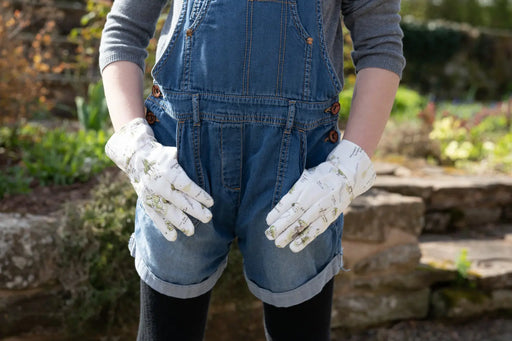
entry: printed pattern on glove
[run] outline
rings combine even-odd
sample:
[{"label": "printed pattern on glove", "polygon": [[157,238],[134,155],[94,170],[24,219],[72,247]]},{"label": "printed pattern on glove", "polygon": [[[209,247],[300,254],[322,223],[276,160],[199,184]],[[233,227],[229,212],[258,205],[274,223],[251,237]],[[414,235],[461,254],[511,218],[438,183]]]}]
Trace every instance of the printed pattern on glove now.
[{"label": "printed pattern on glove", "polygon": [[151,128],[144,119],[138,118],[131,121],[124,126],[110,138],[105,147],[106,154],[122,170],[127,174],[146,212],[167,240],[174,241],[177,237],[176,229],[182,231],[185,235],[190,236],[194,234],[194,226],[187,214],[205,223],[211,220],[212,216],[209,208],[214,204],[211,196],[189,178],[177,161],[177,148],[164,146],[157,142]]},{"label": "printed pattern on glove", "polygon": [[299,179],[290,190],[267,215],[266,222],[270,226],[265,232],[268,239],[275,241],[276,246],[282,248],[290,244],[290,249],[294,252],[300,252],[319,235],[325,231],[343,212],[354,198],[366,191],[373,185],[376,176],[372,163],[361,147],[347,140],[342,140],[329,155],[326,161],[313,168],[305,170]]}]

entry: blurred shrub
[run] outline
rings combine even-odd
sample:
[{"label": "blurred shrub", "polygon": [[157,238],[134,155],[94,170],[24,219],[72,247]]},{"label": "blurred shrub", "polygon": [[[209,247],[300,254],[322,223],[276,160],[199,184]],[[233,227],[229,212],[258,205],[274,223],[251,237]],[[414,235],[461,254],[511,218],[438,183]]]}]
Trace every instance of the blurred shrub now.
[{"label": "blurred shrub", "polygon": [[430,138],[439,142],[441,152],[439,160],[442,164],[446,164],[477,171],[494,170],[507,173],[512,172],[512,133],[510,107],[512,100],[508,103],[501,103],[492,107],[484,107],[471,117],[465,119],[444,110],[442,117],[434,122],[433,129],[430,134]]},{"label": "blurred shrub", "polygon": [[86,9],[87,13],[81,18],[80,27],[72,29],[68,37],[69,41],[76,44],[76,53],[73,64],[74,77],[78,78],[86,76],[90,79],[95,79],[99,77],[98,63],[100,39],[107,15],[112,5],[112,1],[86,0]]},{"label": "blurred shrub", "polygon": [[75,100],[78,118],[83,129],[88,130],[94,130],[98,131],[107,128],[109,123],[109,114],[103,88],[103,84],[101,80],[96,83],[90,84],[88,88],[87,99],[78,95]]},{"label": "blurred shrub", "polygon": [[[427,103],[427,99],[415,91],[404,86],[399,86],[391,112],[391,117],[398,120],[402,120],[415,118],[418,114],[424,108]],[[353,88],[346,88],[339,94],[340,106],[340,114],[342,121],[346,121],[350,112],[352,96],[353,96]]]},{"label": "blurred shrub", "polygon": [[7,194],[24,193],[29,191],[29,184],[40,185],[44,186],[51,184],[63,185],[86,181],[112,164],[103,151],[107,140],[107,134],[103,131],[74,131],[66,127],[61,127],[53,129],[48,129],[42,126],[33,124],[28,124],[12,128],[2,127],[0,141],[0,156],[6,164],[1,167],[2,173],[0,191],[0,199]]},{"label": "blurred shrub", "polygon": [[48,91],[42,79],[42,74],[62,72],[68,66],[60,61],[59,52],[52,43],[54,36],[55,20],[62,14],[51,6],[52,0],[41,0],[35,6],[32,1],[18,1],[16,7],[9,1],[0,1],[0,106],[1,110],[0,123],[12,122],[17,121],[21,118],[30,116],[36,111],[46,111],[54,105],[47,100]]},{"label": "blurred shrub", "polygon": [[418,22],[403,20],[402,27],[404,34],[404,53],[407,60],[407,64],[403,77],[403,83],[424,93],[429,93],[435,95],[437,99],[459,99],[498,100],[512,91],[512,68],[508,67],[512,53],[512,34],[482,31],[458,25],[434,22],[425,25]]},{"label": "blurred shrub", "polygon": [[60,239],[59,250],[62,271],[61,282],[70,293],[69,304],[66,308],[68,329],[75,335],[92,330],[102,333],[104,337],[108,336],[110,328],[131,325],[137,320],[139,279],[133,268],[133,260],[129,255],[127,247],[130,236],[133,230],[136,195],[129,181],[123,176],[114,176],[108,173],[101,177],[99,183],[92,191],[92,196],[89,202],[69,204],[66,208],[66,218],[59,230]]},{"label": "blurred shrub", "polygon": [[401,14],[404,16],[410,16],[423,21],[438,19],[449,21],[469,24],[473,26],[503,29],[512,29],[512,22],[510,18],[512,15],[512,3],[507,0],[489,0],[485,1],[475,0],[402,0],[401,5]]}]

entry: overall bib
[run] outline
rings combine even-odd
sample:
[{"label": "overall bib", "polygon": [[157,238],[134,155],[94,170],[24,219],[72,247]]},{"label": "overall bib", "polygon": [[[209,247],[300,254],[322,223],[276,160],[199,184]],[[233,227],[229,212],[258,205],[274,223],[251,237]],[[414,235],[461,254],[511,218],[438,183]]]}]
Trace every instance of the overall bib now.
[{"label": "overall bib", "polygon": [[339,108],[338,95],[342,86],[325,48],[319,0],[188,0],[183,3],[175,28],[153,70],[154,83],[152,95],[146,99],[147,118],[160,144],[178,147],[178,161],[191,179],[211,194],[215,202],[212,208],[213,220],[206,225],[192,218],[196,227],[195,234],[189,238],[179,232],[176,242],[167,241],[144,212],[141,204],[137,206],[135,231],[130,241],[131,254],[135,257],[136,268],[143,281],[161,293],[178,298],[196,297],[210,290],[224,270],[231,242],[236,238],[244,259],[244,272],[250,291],[264,302],[280,307],[295,305],[312,298],[342,267],[342,216],[300,253],[294,253],[288,248],[279,248],[265,237],[266,215],[299,178],[304,169],[313,167],[324,161],[339,139],[337,121]]}]

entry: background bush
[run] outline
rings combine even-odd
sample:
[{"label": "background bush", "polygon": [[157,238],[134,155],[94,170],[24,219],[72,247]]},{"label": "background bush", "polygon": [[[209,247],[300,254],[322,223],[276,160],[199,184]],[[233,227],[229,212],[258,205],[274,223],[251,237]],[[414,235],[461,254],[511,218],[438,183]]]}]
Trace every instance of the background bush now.
[{"label": "background bush", "polygon": [[73,203],[66,206],[66,217],[59,231],[61,238],[59,242],[59,250],[62,271],[61,282],[69,292],[70,297],[66,311],[69,330],[75,335],[79,332],[87,332],[87,330],[102,331],[107,335],[110,329],[133,325],[138,316],[139,277],[133,268],[133,260],[129,255],[127,247],[130,236],[133,231],[136,195],[128,179],[124,176],[108,173],[101,177],[99,184],[93,189],[91,199],[85,203]]},{"label": "background bush", "polygon": [[404,33],[404,53],[407,60],[407,64],[403,77],[403,83],[423,93],[435,95],[437,99],[464,99],[468,98],[480,100],[501,100],[506,95],[512,93],[512,68],[510,62],[512,55],[512,33],[481,31],[464,26],[437,22],[422,23],[404,20],[402,26]]}]

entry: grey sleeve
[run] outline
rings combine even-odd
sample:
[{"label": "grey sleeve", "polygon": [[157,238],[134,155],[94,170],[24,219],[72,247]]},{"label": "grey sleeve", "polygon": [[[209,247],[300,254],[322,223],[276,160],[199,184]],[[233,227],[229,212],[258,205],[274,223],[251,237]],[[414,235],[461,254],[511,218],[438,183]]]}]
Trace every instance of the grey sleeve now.
[{"label": "grey sleeve", "polygon": [[112,8],[107,18],[102,34],[99,52],[99,65],[101,73],[109,63],[122,60],[132,62],[136,64],[144,71],[145,61],[147,55],[146,48],[154,34],[159,15],[168,0],[116,0],[113,4]]},{"label": "grey sleeve", "polygon": [[345,24],[350,31],[354,49],[352,53],[352,59],[356,68],[356,72],[364,68],[371,67],[383,68],[396,73],[401,77],[405,64],[405,59],[403,55],[403,47],[402,43],[403,33],[399,24],[401,19],[399,14],[400,8],[400,0],[342,0],[342,13]]}]

